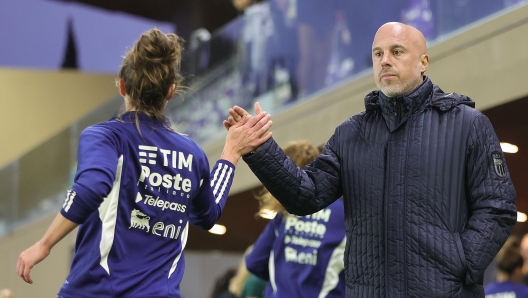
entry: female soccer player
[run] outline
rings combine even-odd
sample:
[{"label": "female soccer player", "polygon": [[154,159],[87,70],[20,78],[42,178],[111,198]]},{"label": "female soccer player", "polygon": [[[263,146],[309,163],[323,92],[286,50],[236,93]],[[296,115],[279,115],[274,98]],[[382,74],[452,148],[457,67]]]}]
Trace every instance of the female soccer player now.
[{"label": "female soccer player", "polygon": [[189,223],[204,229],[210,229],[219,218],[224,207],[232,181],[236,164],[240,156],[249,152],[243,147],[234,147],[237,141],[232,132],[245,126],[252,127],[252,139],[247,144],[260,144],[269,139],[270,115],[263,115],[228,132],[223,153],[210,173],[208,160],[202,149],[189,138],[174,131],[163,113],[166,104],[173,96],[181,78],[179,73],[183,40],[173,34],[164,34],[155,28],[141,36],[125,57],[119,72],[119,91],[125,102],[125,112],[114,119],[88,127],[79,138],[78,167],[72,188],[68,191],[63,207],[41,240],[20,254],[16,271],[25,282],[32,283],[30,269],[49,255],[51,248],[74,228],[79,226],[74,257],[69,275],[58,293],[60,297],[181,297],[179,287],[184,271],[183,250],[186,244]]}]

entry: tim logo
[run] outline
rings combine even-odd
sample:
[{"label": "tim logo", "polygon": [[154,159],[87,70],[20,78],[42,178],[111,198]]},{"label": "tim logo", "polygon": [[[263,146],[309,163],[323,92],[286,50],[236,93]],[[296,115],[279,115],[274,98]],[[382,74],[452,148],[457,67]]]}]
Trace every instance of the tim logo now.
[{"label": "tim logo", "polygon": [[157,147],[151,146],[149,146],[139,145],[139,152],[140,160],[139,158],[140,163],[147,164],[156,164],[157,151]]},{"label": "tim logo", "polygon": [[495,173],[500,177],[504,177],[506,176],[506,172],[505,163],[503,158],[501,154],[497,152],[493,152],[492,155]]},{"label": "tim logo", "polygon": [[147,230],[146,232],[148,233],[150,229],[149,220],[150,220],[150,216],[148,216],[140,211],[141,210],[134,209],[131,213],[131,224],[129,228],[135,228],[140,229],[142,230],[146,228]]}]

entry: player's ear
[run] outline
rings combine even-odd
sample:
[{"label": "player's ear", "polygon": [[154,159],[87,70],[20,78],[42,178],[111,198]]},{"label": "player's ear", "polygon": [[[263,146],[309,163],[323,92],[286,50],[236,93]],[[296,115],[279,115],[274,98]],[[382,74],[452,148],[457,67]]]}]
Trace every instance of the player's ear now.
[{"label": "player's ear", "polygon": [[122,97],[126,96],[126,94],[125,83],[123,79],[120,79],[118,83],[119,88],[119,92]]}]

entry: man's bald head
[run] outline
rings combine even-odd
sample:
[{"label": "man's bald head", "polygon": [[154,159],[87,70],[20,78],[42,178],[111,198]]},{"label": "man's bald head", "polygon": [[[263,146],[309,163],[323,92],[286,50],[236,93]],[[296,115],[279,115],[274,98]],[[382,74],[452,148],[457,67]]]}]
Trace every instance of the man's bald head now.
[{"label": "man's bald head", "polygon": [[426,41],[424,35],[417,29],[408,25],[396,22],[391,22],[383,25],[379,28],[375,35],[372,47],[372,55],[375,81],[377,85],[383,93],[390,97],[400,96],[412,91],[422,83],[423,73],[427,70],[429,58],[426,52]]},{"label": "man's bald head", "polygon": [[426,41],[425,37],[422,32],[414,27],[402,23],[396,22],[390,22],[384,24],[378,29],[374,38],[373,47],[378,38],[384,38],[389,35],[409,41],[420,55],[426,54]]}]

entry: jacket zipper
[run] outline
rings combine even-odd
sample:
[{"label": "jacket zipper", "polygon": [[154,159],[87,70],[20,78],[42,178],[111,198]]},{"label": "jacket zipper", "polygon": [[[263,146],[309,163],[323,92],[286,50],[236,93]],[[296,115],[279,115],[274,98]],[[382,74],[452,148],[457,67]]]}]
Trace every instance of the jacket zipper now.
[{"label": "jacket zipper", "polygon": [[[390,150],[393,137],[393,133],[391,130],[389,133],[389,142],[387,148],[387,167],[385,173],[385,186],[384,201],[385,207],[384,209],[385,225],[385,285],[386,297],[389,298],[389,281],[388,268],[389,264],[388,253],[388,242],[387,237],[388,233],[387,230],[388,220],[387,222],[388,214],[388,201],[387,197],[389,192],[388,190],[389,184],[390,160]],[[406,249],[407,245],[406,236],[406,219],[404,219],[403,230],[403,237],[404,259],[403,261],[404,289],[405,296],[407,296],[407,275],[405,274],[407,270],[407,256]],[[401,121],[402,117],[401,108],[401,104],[397,100],[393,99],[394,115],[396,116],[394,128],[398,127]],[[404,181],[403,200],[403,204],[404,216],[406,216],[407,210],[405,186],[405,181]],[[404,173],[406,177],[407,172],[407,168],[404,164],[405,169]],[[408,151],[406,147],[406,158],[408,158]],[[407,178],[404,176],[404,180]],[[412,114],[411,119],[412,121]]]},{"label": "jacket zipper", "polygon": [[406,192],[408,168],[407,165],[409,157],[409,150],[410,136],[412,128],[413,122],[412,105],[411,107],[411,115],[407,123],[407,124],[412,126],[407,129],[406,135],[407,135],[406,145],[404,149],[405,153],[404,174],[403,188],[404,214],[403,230],[404,256],[404,269],[403,273],[404,279],[404,291],[405,297],[408,297],[408,287],[407,264],[407,219],[406,221],[408,211],[407,208],[407,199]]},{"label": "jacket zipper", "polygon": [[400,124],[401,120],[402,113],[401,112],[401,104],[395,99],[393,100],[394,110],[394,115],[396,116],[395,127],[396,127]]},{"label": "jacket zipper", "polygon": [[387,159],[385,172],[384,193],[384,215],[385,221],[384,226],[384,230],[385,236],[384,234],[385,258],[385,269],[384,267],[385,275],[385,298],[389,298],[389,278],[388,271],[389,263],[388,265],[389,260],[388,255],[388,213],[388,192],[389,178],[391,143],[393,137],[392,132],[389,131],[389,137],[387,147],[387,152],[386,159]]},{"label": "jacket zipper", "polygon": [[[388,211],[389,203],[388,199],[389,189],[388,191],[389,183],[390,162],[391,150],[391,145],[393,137],[393,133],[389,126],[389,137],[387,147],[386,163],[384,189],[384,231],[385,235],[384,239],[385,253],[385,269],[384,267],[385,275],[385,297],[390,298],[389,295],[390,286],[389,285],[389,277],[388,270],[389,266],[388,247]],[[398,108],[398,104],[396,100],[392,98],[392,102],[394,109],[394,115],[396,116],[395,127],[397,126],[399,121],[397,120],[399,117]]]}]

